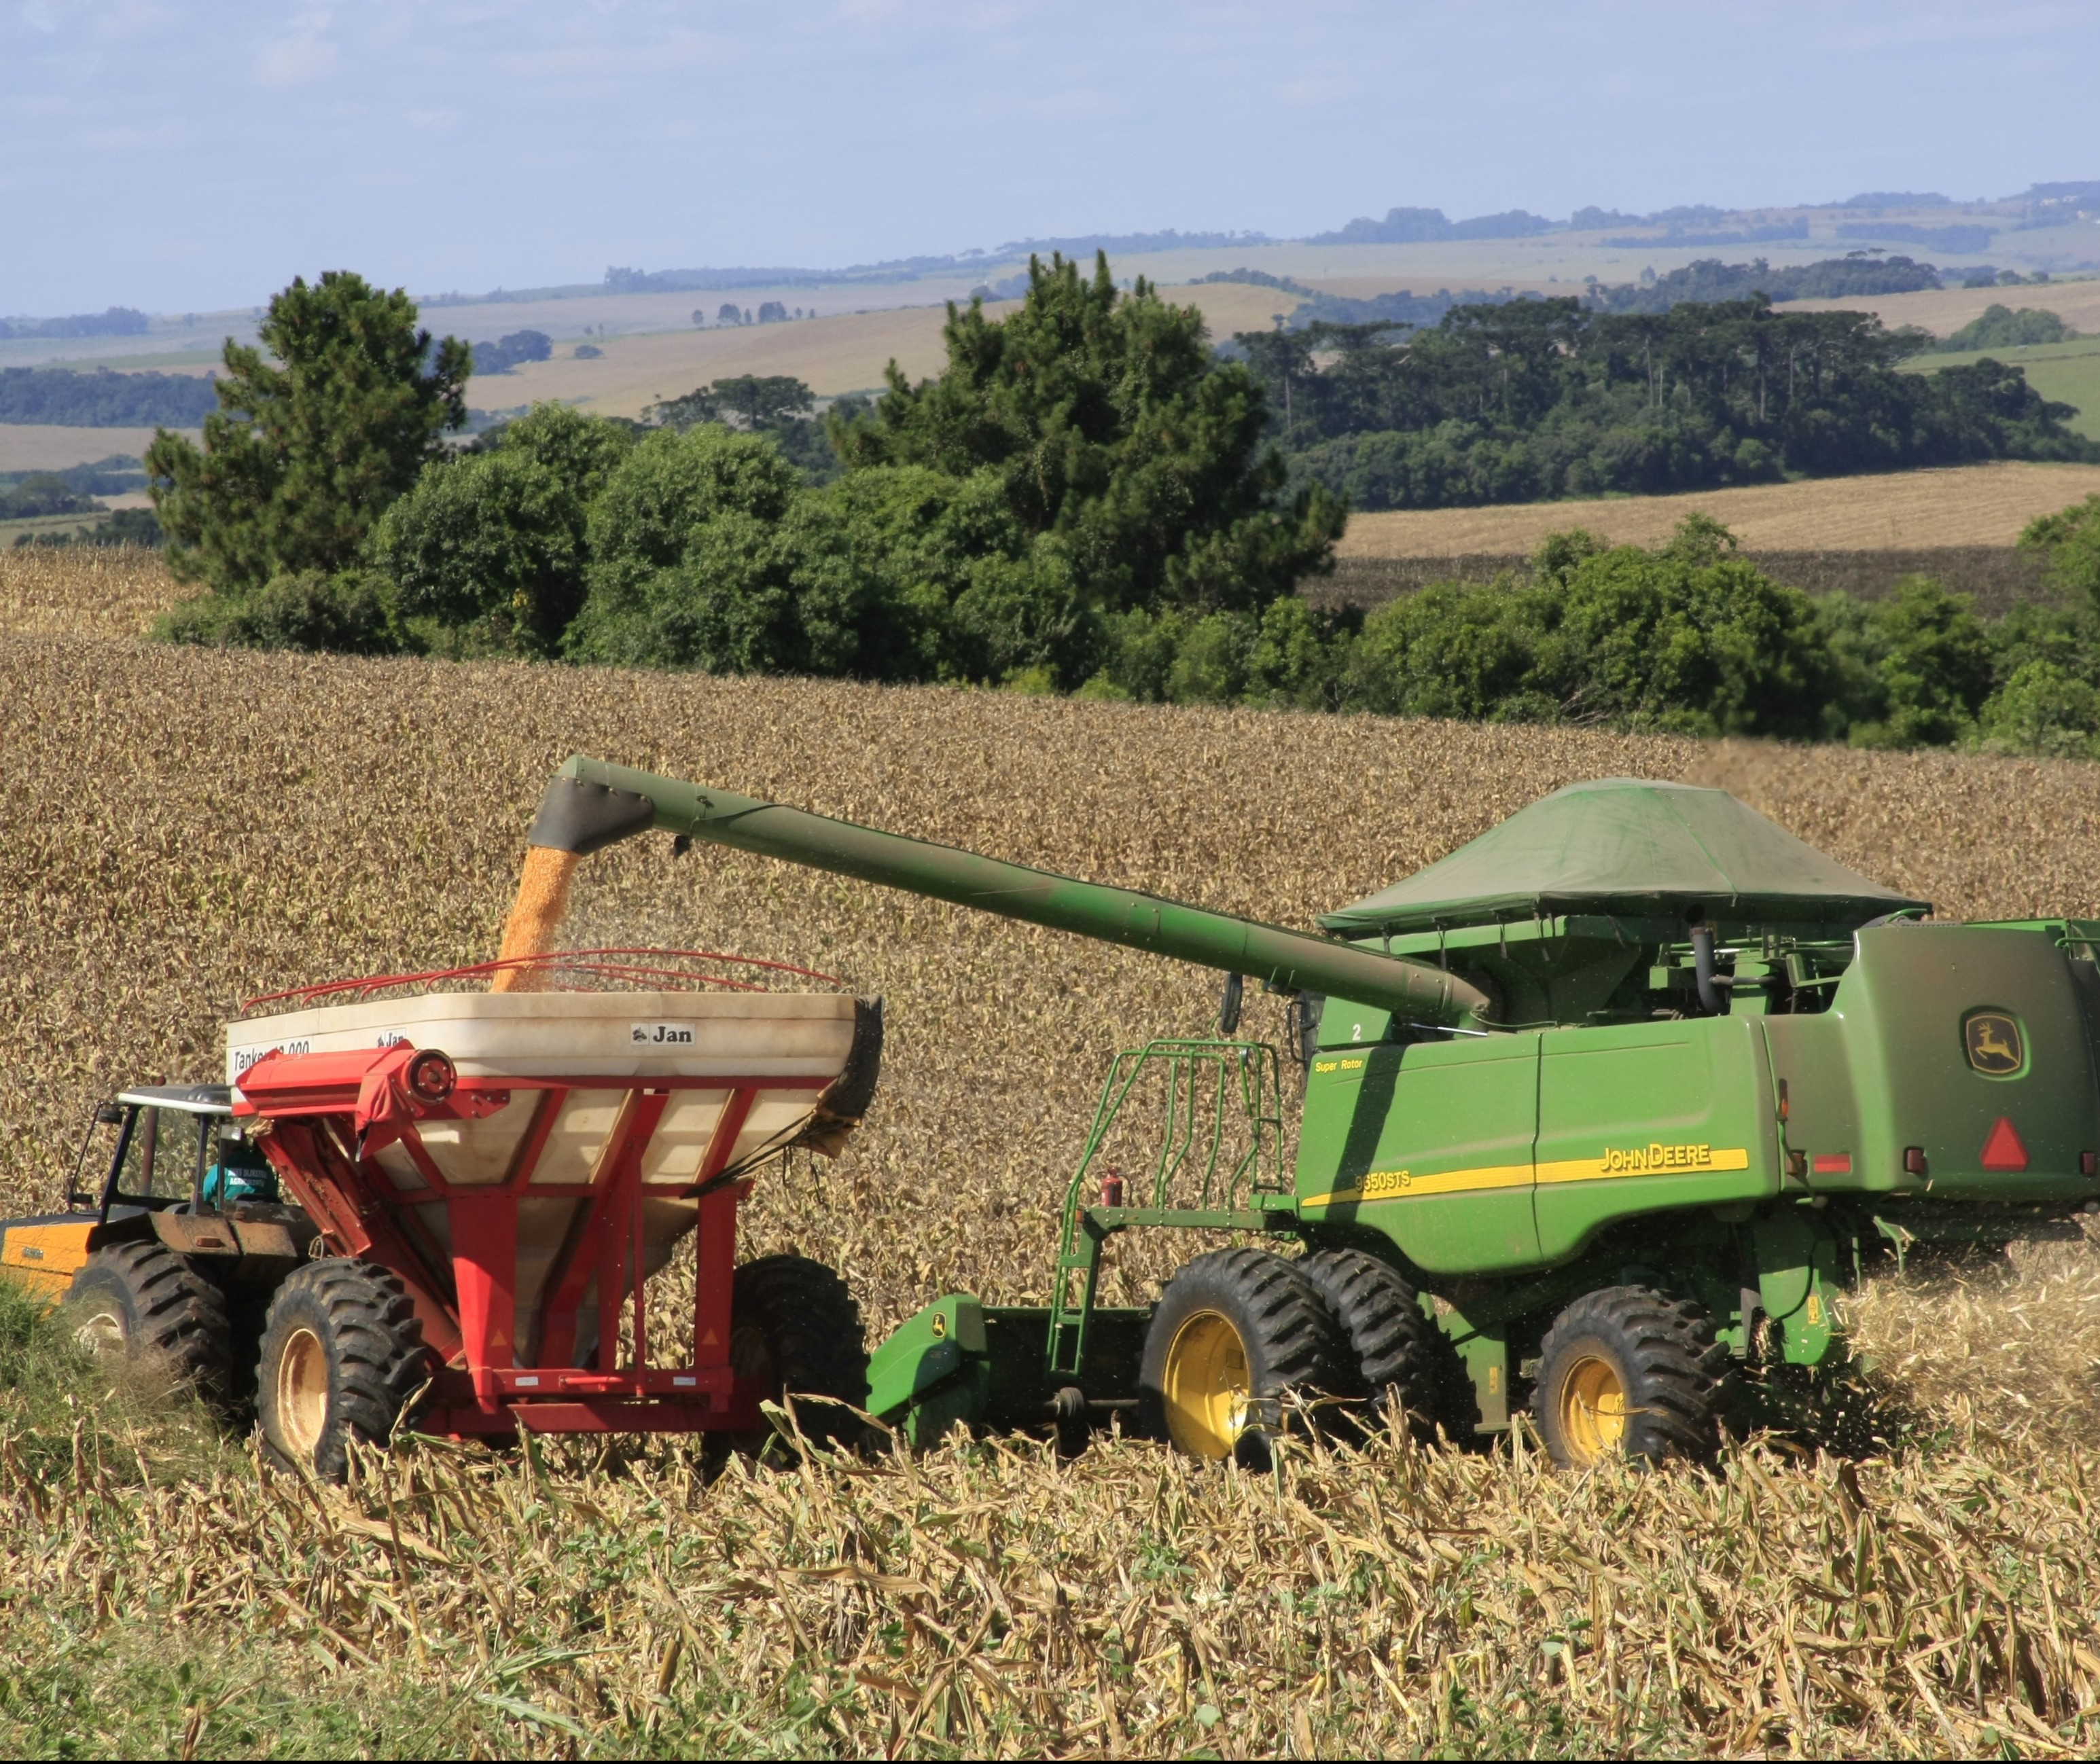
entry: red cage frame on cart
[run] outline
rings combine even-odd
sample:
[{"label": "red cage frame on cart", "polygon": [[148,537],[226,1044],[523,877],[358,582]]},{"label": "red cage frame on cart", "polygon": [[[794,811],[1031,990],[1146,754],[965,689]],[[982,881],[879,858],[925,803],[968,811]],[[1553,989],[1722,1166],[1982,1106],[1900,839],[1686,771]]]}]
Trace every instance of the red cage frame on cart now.
[{"label": "red cage frame on cart", "polygon": [[[440,1368],[418,1428],[439,1434],[511,1435],[519,1426],[535,1432],[749,1431],[762,1425],[756,1380],[738,1378],[731,1360],[731,1304],[739,1207],[752,1184],[728,1171],[729,1161],[761,1091],[823,1090],[828,1078],[754,1074],[458,1076],[443,1053],[403,1043],[351,1052],[263,1055],[237,1081],[235,1114],[267,1122],[259,1144],[333,1252],[369,1259],[395,1274],[407,1289]],[[649,1198],[697,1200],[696,1286],[690,1362],[659,1369],[649,1365],[642,1205]],[[421,1139],[421,1123],[481,1119],[532,1091],[540,1096],[501,1180],[470,1185],[448,1180]],[[541,1286],[533,1364],[518,1364],[517,1267],[518,1205],[526,1199],[583,1199]],[[693,1178],[677,1186],[642,1183],[642,1158],[675,1093],[695,1088],[729,1092]],[[586,1184],[532,1182],[567,1098],[579,1091],[623,1093],[615,1123]],[[573,1365],[582,1294],[596,1277],[598,1338],[594,1365]],[[404,1193],[377,1160],[386,1145],[399,1144],[427,1187]],[[447,1206],[451,1248],[440,1245],[414,1211],[437,1201]],[[617,1365],[622,1304],[631,1307],[633,1359]]]}]

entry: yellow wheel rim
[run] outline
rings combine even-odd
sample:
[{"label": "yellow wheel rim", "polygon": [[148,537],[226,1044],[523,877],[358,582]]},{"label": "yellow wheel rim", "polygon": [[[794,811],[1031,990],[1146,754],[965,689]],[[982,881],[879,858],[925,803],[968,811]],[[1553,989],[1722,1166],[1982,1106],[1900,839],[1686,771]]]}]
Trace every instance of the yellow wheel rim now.
[{"label": "yellow wheel rim", "polygon": [[1570,1366],[1561,1381],[1558,1405],[1560,1436],[1575,1462],[1586,1465],[1620,1451],[1626,1428],[1626,1386],[1617,1367],[1602,1356],[1589,1355],[1579,1358]]},{"label": "yellow wheel rim", "polygon": [[1251,1386],[1246,1350],[1238,1330],[1224,1314],[1207,1310],[1193,1313],[1181,1324],[1168,1347],[1162,1380],[1165,1418],[1171,1441],[1182,1451],[1199,1458],[1218,1460],[1229,1457],[1244,1427]]},{"label": "yellow wheel rim", "polygon": [[276,1369],[275,1412],[282,1445],[293,1453],[310,1461],[325,1428],[329,1409],[329,1378],[326,1352],[316,1334],[302,1328],[289,1335]]}]

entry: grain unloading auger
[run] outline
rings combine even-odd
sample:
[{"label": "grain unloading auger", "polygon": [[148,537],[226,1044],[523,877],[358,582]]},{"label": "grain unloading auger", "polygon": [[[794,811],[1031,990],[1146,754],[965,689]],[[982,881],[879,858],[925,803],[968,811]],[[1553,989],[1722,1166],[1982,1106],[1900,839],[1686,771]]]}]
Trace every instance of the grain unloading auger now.
[{"label": "grain unloading auger", "polygon": [[[870,1408],[919,1440],[955,1425],[1059,1425],[1069,1434],[1118,1407],[1199,1456],[1260,1456],[1294,1396],[1395,1397],[1423,1427],[1495,1432],[1526,1403],[1555,1457],[1700,1455],[1712,1449],[1743,1364],[1817,1367],[1838,1345],[1833,1300],[1873,1260],[1926,1244],[2076,1235],[2100,1190],[2099,927],[2070,919],[1961,925],[1924,923],[1930,910],[1840,866],[1722,792],[1623,779],[1577,786],[1542,800],[1411,879],[1323,919],[1324,939],[1029,869],[580,757],[551,784],[532,834],[527,899],[555,912],[577,857],[648,828],[725,845],[1217,968],[1229,973],[1222,1034],[1237,1026],[1239,976],[1290,994],[1304,1097],[1290,1161],[1276,1049],[1229,1039],[1158,1041],[1118,1059],[1069,1187],[1050,1306],[995,1308],[957,1294],[929,1305],[873,1356]],[[1096,1303],[1104,1246],[1128,1230],[1237,1231],[1242,1246],[1195,1256],[1149,1308]],[[1166,1109],[1135,1178],[1106,1161],[1148,1083]],[[514,954],[532,953],[549,919],[514,919]]]}]

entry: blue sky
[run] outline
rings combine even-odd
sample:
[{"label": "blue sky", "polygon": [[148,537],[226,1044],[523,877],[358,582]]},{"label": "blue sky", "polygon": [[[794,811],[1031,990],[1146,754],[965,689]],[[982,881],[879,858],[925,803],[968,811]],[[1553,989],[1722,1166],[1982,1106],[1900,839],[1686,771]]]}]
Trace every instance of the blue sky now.
[{"label": "blue sky", "polygon": [[170,311],[253,303],[297,274],[342,266],[422,292],[596,280],[607,265],[836,264],[1042,236],[1176,227],[1304,234],[1404,204],[1451,213],[1838,200],[1863,188],[1937,189],[1957,197],[2012,193],[2036,180],[2100,177],[2100,4],[1769,3],[1754,7],[1504,0],[1493,6],[1330,0],[1259,7],[1180,0],[744,0],[736,6],[620,0],[379,0],[337,6],[163,0],[0,0],[0,312],[55,314],[121,303]]}]

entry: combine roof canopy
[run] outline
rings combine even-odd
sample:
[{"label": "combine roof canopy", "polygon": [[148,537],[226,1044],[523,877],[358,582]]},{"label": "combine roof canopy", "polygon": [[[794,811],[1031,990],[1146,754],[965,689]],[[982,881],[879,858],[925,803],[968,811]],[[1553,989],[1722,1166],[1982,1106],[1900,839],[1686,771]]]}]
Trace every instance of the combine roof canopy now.
[{"label": "combine roof canopy", "polygon": [[1683,917],[1696,907],[1711,917],[1856,924],[1900,908],[1925,906],[1842,867],[1722,790],[1621,778],[1574,784],[1530,805],[1456,851],[1383,891],[1321,918],[1324,928],[1349,936],[1407,933],[1569,912]]}]

